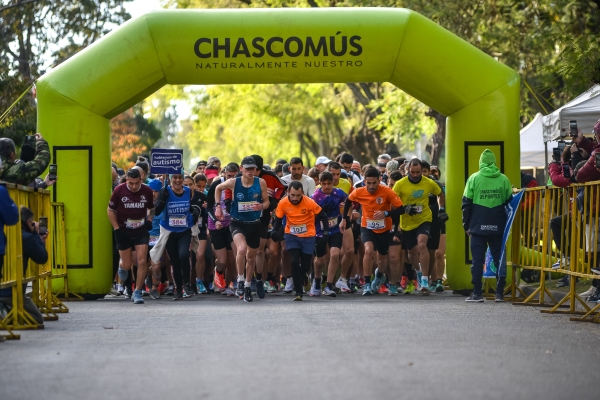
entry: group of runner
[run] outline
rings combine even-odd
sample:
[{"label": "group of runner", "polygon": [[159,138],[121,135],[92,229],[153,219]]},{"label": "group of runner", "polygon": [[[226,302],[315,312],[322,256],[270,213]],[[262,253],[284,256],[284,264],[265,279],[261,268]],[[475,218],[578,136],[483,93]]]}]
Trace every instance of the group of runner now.
[{"label": "group of runner", "polygon": [[[155,299],[169,293],[177,300],[204,293],[218,292],[252,302],[254,294],[263,299],[266,293],[281,291],[294,294],[294,301],[301,301],[310,282],[309,296],[335,297],[341,293],[355,293],[362,289],[362,295],[384,294],[444,292],[443,285],[446,211],[443,185],[438,182],[440,170],[415,158],[400,165],[398,161],[382,158],[376,166],[366,165],[361,169],[350,154],[344,153],[335,162],[320,156],[310,172],[299,157],[276,163],[283,168],[270,169],[258,155],[244,157],[239,165],[232,162],[223,167],[216,156],[200,162],[193,174],[179,173],[150,179],[148,162],[142,156],[115,187],[109,203],[108,216],[114,230],[115,245],[118,252],[118,277],[121,283],[115,294],[130,295],[134,304],[143,304],[145,292]],[[132,277],[136,287],[131,294]]]}]

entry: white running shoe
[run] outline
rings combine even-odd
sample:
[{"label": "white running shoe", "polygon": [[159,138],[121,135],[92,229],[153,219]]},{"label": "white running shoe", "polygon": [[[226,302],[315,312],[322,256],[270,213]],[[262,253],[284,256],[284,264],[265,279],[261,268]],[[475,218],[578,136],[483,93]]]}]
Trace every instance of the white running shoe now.
[{"label": "white running shoe", "polygon": [[344,293],[348,293],[350,292],[350,288],[348,286],[346,279],[339,278],[335,285],[338,289],[339,289]]},{"label": "white running shoe", "polygon": [[309,292],[309,296],[314,297],[318,297],[322,294],[321,293],[320,289],[315,287],[314,282],[313,280],[313,284],[312,284]]},{"label": "white running shoe", "polygon": [[222,292],[222,295],[231,297],[236,295],[235,291],[232,288],[228,287]]},{"label": "white running shoe", "polygon": [[287,278],[286,284],[283,291],[285,293],[290,293],[292,292],[294,287],[293,283],[293,279],[290,277],[291,278]]},{"label": "white running shoe", "polygon": [[335,291],[334,291],[327,286],[326,286],[323,291],[323,293],[325,296],[332,297],[336,297],[336,295]]},{"label": "white running shoe", "polygon": [[589,297],[595,293],[596,292],[596,288],[593,286],[591,286],[587,291],[580,294],[578,295],[581,297]]},{"label": "white running shoe", "polygon": [[560,260],[552,265],[551,268],[555,270],[560,268],[564,269],[570,266],[570,258],[568,257],[563,257],[562,260]]}]

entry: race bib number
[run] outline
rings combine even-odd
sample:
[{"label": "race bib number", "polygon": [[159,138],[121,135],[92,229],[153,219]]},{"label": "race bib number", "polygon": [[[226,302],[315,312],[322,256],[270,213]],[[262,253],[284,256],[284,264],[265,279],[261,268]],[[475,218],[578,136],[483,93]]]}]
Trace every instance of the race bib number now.
[{"label": "race bib number", "polygon": [[131,229],[137,229],[143,226],[145,221],[142,219],[139,220],[127,219],[125,224],[126,228]]},{"label": "race bib number", "polygon": [[330,229],[331,228],[336,227],[338,224],[338,217],[329,219],[328,224]]},{"label": "race bib number", "polygon": [[186,216],[182,215],[171,215],[173,216],[169,216],[169,226],[172,227],[187,227],[187,220]]},{"label": "race bib number", "polygon": [[367,229],[373,230],[380,229],[384,229],[385,227],[385,221],[384,219],[378,220],[367,219]]},{"label": "race bib number", "polygon": [[307,228],[306,224],[302,224],[304,225],[291,225],[290,228],[290,233],[294,235],[298,235],[300,234],[307,233]]},{"label": "race bib number", "polygon": [[238,211],[241,212],[248,212],[255,211],[254,208],[255,205],[259,203],[253,201],[251,202],[239,202],[238,205]]}]

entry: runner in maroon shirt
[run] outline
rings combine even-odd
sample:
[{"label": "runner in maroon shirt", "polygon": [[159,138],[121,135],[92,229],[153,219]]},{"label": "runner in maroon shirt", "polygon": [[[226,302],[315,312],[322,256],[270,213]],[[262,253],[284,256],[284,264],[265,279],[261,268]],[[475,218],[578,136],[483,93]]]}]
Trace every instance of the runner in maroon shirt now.
[{"label": "runner in maroon shirt", "polygon": [[133,168],[127,172],[126,182],[117,186],[112,194],[107,211],[109,219],[114,231],[117,246],[121,259],[121,266],[119,270],[119,277],[123,283],[127,278],[128,271],[133,267],[132,248],[136,249],[138,272],[137,270],[136,288],[132,297],[133,304],[143,304],[142,290],[147,273],[147,258],[149,238],[149,231],[152,227],[152,220],[154,216],[153,191],[147,186],[143,184],[139,170]]}]

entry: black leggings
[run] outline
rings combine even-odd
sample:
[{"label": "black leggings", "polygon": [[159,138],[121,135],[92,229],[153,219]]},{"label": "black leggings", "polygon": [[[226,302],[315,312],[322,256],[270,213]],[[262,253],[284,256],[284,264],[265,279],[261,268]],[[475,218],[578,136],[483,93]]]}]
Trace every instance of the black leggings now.
[{"label": "black leggings", "polygon": [[190,278],[190,256],[191,230],[187,229],[186,231],[180,232],[171,232],[166,244],[166,249],[171,262],[171,270],[177,290],[180,291],[183,289],[183,284],[189,284]]},{"label": "black leggings", "polygon": [[313,256],[313,254],[302,253],[300,249],[295,248],[288,250],[288,252],[291,258],[292,274],[294,286],[297,295],[303,295],[303,287],[304,279],[306,275],[310,269]]}]

